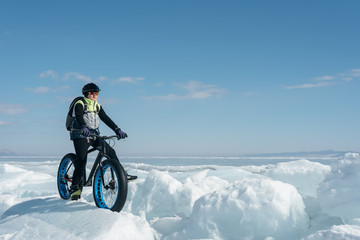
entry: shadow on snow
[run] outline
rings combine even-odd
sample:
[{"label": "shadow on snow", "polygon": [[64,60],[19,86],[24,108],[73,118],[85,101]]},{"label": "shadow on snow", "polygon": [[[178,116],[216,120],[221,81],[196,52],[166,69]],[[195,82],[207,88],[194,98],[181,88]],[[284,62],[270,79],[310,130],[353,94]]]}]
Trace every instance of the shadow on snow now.
[{"label": "shadow on snow", "polygon": [[14,217],[36,213],[48,213],[53,212],[51,213],[71,212],[93,210],[98,208],[93,205],[83,201],[79,201],[73,202],[64,200],[57,197],[48,197],[46,198],[40,198],[28,200],[15,205],[6,210],[2,215],[0,219],[1,221],[0,223],[6,222],[6,219],[13,216]]}]

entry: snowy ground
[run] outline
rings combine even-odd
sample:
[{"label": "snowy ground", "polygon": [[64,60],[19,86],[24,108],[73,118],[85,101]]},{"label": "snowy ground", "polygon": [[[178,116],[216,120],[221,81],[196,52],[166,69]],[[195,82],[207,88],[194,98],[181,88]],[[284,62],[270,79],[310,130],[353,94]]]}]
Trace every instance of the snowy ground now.
[{"label": "snowy ground", "polygon": [[117,213],[97,208],[93,202],[91,188],[85,188],[81,201],[73,202],[60,199],[57,192],[56,175],[59,159],[55,158],[28,158],[0,157],[0,239],[142,239],[267,239],[309,239],[360,239],[360,156],[356,153],[349,153],[340,158],[309,159],[287,158],[183,158],[179,159],[147,158],[121,159],[129,173],[139,175],[139,180],[129,183],[128,200],[122,212]]}]

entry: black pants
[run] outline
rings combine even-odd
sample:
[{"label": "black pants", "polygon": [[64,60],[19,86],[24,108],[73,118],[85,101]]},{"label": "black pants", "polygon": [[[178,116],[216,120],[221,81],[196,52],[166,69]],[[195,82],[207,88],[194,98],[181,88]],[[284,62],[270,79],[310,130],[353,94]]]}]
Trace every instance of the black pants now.
[{"label": "black pants", "polygon": [[[73,140],[75,151],[77,157],[75,163],[74,162],[75,168],[73,175],[73,180],[72,185],[74,185],[83,186],[86,180],[85,178],[86,174],[87,154],[87,150],[88,150],[90,146],[96,147],[100,146],[101,142],[97,138],[95,141],[91,139],[89,143],[87,139],[83,139],[81,138],[79,139],[75,139]],[[118,159],[115,151],[109,144],[105,143],[106,145],[106,152],[108,156],[112,159]]]}]

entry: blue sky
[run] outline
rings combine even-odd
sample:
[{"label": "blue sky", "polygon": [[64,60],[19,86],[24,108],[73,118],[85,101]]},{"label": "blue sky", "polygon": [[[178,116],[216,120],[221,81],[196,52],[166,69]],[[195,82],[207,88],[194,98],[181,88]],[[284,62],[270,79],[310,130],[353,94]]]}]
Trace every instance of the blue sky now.
[{"label": "blue sky", "polygon": [[[211,156],[282,152],[331,150],[360,151],[359,111],[360,61],[359,1],[308,0],[304,1],[233,1],[196,0],[170,1],[5,1],[0,2],[0,80],[3,87],[0,97],[0,151],[9,150],[21,154],[62,155],[74,150],[64,125],[66,112],[71,99],[81,94],[81,87],[88,82],[94,82],[100,86],[99,102],[108,114],[129,136],[128,140],[116,143],[116,149],[120,155],[130,156],[155,155],[194,155]],[[112,134],[103,124],[101,128],[103,134]]]}]

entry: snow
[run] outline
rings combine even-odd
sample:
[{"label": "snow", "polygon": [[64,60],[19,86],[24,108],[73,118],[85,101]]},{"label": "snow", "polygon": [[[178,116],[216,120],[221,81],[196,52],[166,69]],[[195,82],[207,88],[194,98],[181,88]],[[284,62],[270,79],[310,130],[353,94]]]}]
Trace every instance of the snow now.
[{"label": "snow", "polygon": [[345,219],[355,218],[360,216],[360,210],[359,206],[360,196],[360,156],[356,153],[347,153],[344,159],[333,165],[331,172],[321,184],[319,190],[319,198],[323,211],[331,215],[339,216]]},{"label": "snow", "polygon": [[317,186],[321,183],[331,170],[331,167],[323,164],[311,162],[307,160],[303,159],[297,161],[281,163],[278,163],[276,168],[271,169],[267,172],[267,176],[273,179],[279,180],[294,185],[300,193],[304,196],[309,196],[316,197]]},{"label": "snow", "polygon": [[305,211],[305,207],[301,197],[292,185],[269,179],[248,179],[233,183],[223,189],[204,195],[195,202],[190,220],[185,230],[185,236],[180,239],[196,239],[200,238],[221,239],[234,239],[236,235],[246,239],[263,239],[269,236],[281,239],[295,239],[299,234],[307,229],[309,219]]},{"label": "snow", "polygon": [[333,240],[346,239],[360,239],[360,157],[358,153],[348,153],[339,158],[307,159],[294,157],[287,160],[273,157],[253,160],[221,158],[204,160],[200,158],[170,159],[150,158],[120,159],[128,172],[140,176],[137,180],[129,183],[128,199],[123,210],[119,213],[95,207],[91,188],[85,188],[80,201],[64,201],[57,195],[56,174],[60,158],[36,158],[0,157],[0,239],[146,239],[162,240],[179,239],[267,239],[302,239],[306,240],[321,239]]}]

